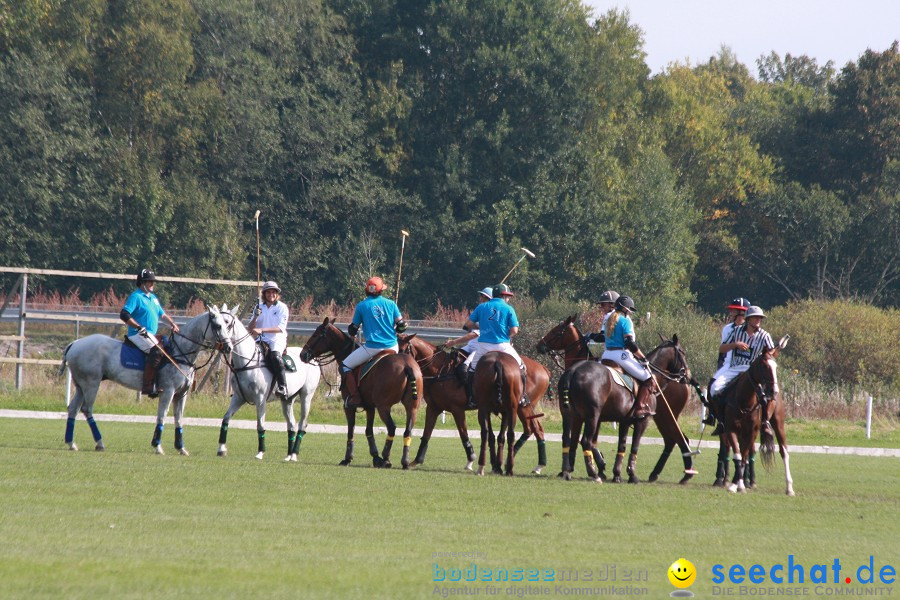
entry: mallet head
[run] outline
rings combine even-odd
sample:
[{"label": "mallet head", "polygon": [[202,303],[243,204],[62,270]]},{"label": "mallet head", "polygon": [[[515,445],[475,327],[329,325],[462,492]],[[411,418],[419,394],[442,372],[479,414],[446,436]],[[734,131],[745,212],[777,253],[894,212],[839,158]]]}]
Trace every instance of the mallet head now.
[{"label": "mallet head", "polygon": [[526,248],[522,247],[523,248],[520,248],[526,255],[532,258],[535,258],[536,256],[535,254]]}]

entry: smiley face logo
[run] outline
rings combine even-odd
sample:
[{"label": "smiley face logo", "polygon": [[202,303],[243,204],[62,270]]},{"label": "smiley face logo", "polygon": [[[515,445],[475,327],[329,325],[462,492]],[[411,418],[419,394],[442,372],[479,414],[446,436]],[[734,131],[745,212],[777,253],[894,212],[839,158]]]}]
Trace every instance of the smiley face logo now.
[{"label": "smiley face logo", "polygon": [[680,588],[686,588],[692,585],[696,578],[697,573],[693,564],[684,558],[680,558],[668,568],[668,577],[673,586]]}]

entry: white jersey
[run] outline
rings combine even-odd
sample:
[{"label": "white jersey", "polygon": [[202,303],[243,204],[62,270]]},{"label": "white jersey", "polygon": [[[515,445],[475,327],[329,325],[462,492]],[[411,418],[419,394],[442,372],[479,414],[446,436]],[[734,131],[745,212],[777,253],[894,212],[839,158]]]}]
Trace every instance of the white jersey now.
[{"label": "white jersey", "polygon": [[272,351],[281,353],[287,348],[287,325],[289,317],[289,309],[283,302],[279,301],[270,307],[264,304],[261,307],[261,312],[256,321],[256,328],[263,329],[275,327],[279,328],[279,333],[274,333],[264,332],[256,340],[267,343]]}]

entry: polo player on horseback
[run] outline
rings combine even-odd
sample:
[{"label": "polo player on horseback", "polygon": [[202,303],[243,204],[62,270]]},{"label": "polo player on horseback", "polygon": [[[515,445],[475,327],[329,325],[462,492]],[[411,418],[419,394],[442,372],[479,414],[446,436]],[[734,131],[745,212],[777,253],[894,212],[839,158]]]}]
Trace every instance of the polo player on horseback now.
[{"label": "polo player on horseback", "polygon": [[359,382],[353,370],[384,350],[398,351],[397,333],[401,333],[407,329],[407,325],[394,301],[382,296],[382,292],[387,288],[381,277],[373,276],[365,283],[366,299],[357,304],[352,320],[347,332],[350,336],[355,338],[361,326],[365,335],[366,343],[355,349],[341,364],[342,387],[347,391],[346,407],[359,406],[361,400],[358,388]]},{"label": "polo player on horseback", "polygon": [[610,314],[606,323],[606,348],[601,359],[609,360],[618,364],[628,373],[636,379],[641,382],[635,402],[634,417],[640,419],[655,414],[649,401],[654,386],[651,372],[647,364],[647,359],[636,343],[633,323],[630,317],[635,311],[635,307],[633,299],[627,296],[620,296],[615,302],[615,310]]},{"label": "polo player on horseback", "polygon": [[[722,393],[740,374],[748,370],[752,362],[764,352],[773,349],[775,346],[769,333],[761,328],[761,322],[766,316],[760,306],[750,306],[746,312],[744,323],[734,329],[727,340],[720,345],[719,353],[731,353],[731,359],[719,369],[714,376],[710,389],[709,401],[711,406],[717,406],[719,415],[723,415],[723,405],[724,397]],[[769,427],[765,394],[758,394],[762,408],[762,426],[764,430]],[[714,397],[719,403],[713,403]]]},{"label": "polo player on horseback", "polygon": [[159,394],[156,383],[156,374],[162,359],[162,353],[156,335],[160,318],[164,318],[176,334],[180,329],[162,307],[157,296],[153,292],[156,279],[155,273],[149,269],[142,269],[136,280],[137,289],[130,294],[120,313],[120,319],[129,326],[125,337],[146,355],[145,366],[143,377],[142,393],[154,398]]},{"label": "polo player on horseback", "polygon": [[[456,366],[456,374],[460,381],[466,386],[467,394],[467,400],[466,409],[473,409],[477,407],[471,392],[471,385],[468,385],[468,378],[467,373],[472,360],[477,351],[479,343],[478,340],[480,333],[479,329],[466,330],[464,326],[467,333],[454,339],[446,340],[445,346],[452,348],[463,344],[460,349],[466,356],[466,360]],[[493,298],[493,288],[486,287],[478,291],[478,303],[479,305],[489,301]]]},{"label": "polo player on horseback", "polygon": [[608,320],[614,309],[615,303],[620,296],[616,291],[609,290],[602,293],[599,298],[599,305],[601,313],[603,317],[600,332],[586,333],[583,337],[583,341],[588,348],[590,355],[596,357],[603,353],[599,351],[600,345],[605,345],[606,339],[605,331]]},{"label": "polo player on horseback", "polygon": [[[522,360],[511,343],[511,338],[518,334],[519,323],[514,309],[509,303],[509,299],[515,296],[506,284],[500,283],[492,289],[492,299],[479,305],[471,314],[463,327],[467,331],[479,330],[478,346],[468,359],[469,365],[467,375],[467,390],[471,390],[472,375],[481,357],[488,352],[499,351],[510,355],[516,360],[520,368],[523,385],[523,395],[519,402],[521,406],[529,403],[525,390],[526,382],[526,374],[524,364]],[[469,392],[470,398],[473,393]]]},{"label": "polo player on horseback", "polygon": [[[751,304],[747,299],[740,297],[732,300],[726,307],[728,311],[729,322],[725,324],[722,330],[721,335],[720,345],[726,343],[735,329],[743,324],[745,319],[745,314]],[[726,363],[730,365],[732,350],[725,353],[719,352],[716,367],[716,371],[720,370]],[[709,407],[708,400],[700,397],[706,401],[708,413],[703,422],[709,425],[713,425],[717,422],[713,412]],[[713,377],[710,381],[707,389],[710,389],[715,378]],[[714,436],[720,433],[721,425],[714,432]]]},{"label": "polo player on horseback", "polygon": [[281,290],[275,281],[266,281],[262,287],[263,303],[258,305],[254,311],[254,315],[248,326],[248,330],[262,348],[265,364],[272,372],[276,382],[275,394],[283,400],[287,400],[287,393],[286,370],[283,355],[287,347],[287,326],[289,318],[289,310],[286,304],[280,301]]}]

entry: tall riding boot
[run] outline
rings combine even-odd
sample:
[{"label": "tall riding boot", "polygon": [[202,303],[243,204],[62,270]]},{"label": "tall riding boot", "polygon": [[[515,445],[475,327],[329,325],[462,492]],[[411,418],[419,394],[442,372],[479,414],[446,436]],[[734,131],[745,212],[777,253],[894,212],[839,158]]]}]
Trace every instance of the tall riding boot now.
[{"label": "tall riding boot", "polygon": [[654,415],[655,411],[651,408],[650,398],[654,384],[653,379],[651,378],[641,383],[639,388],[637,397],[635,401],[634,417],[638,419]]},{"label": "tall riding boot", "polygon": [[474,392],[473,388],[474,378],[474,371],[467,370],[466,373],[465,386],[467,398],[466,410],[478,408],[474,398]]},{"label": "tall riding boot", "polygon": [[156,383],[156,379],[157,371],[162,359],[161,351],[157,347],[153,347],[147,355],[145,361],[145,367],[143,375],[142,390],[142,394],[152,397],[158,396],[158,391]]},{"label": "tall riding boot", "polygon": [[283,400],[287,400],[286,369],[282,357],[278,352],[272,352],[271,364],[276,385],[275,393]]},{"label": "tall riding boot", "polygon": [[527,395],[527,376],[524,366],[521,370],[522,386],[522,396],[519,402],[520,406],[524,406],[529,404],[529,399]]},{"label": "tall riding boot", "polygon": [[455,370],[455,374],[459,381],[461,385],[465,385],[467,381],[468,377],[467,378],[468,368],[465,363],[461,363],[456,366]]},{"label": "tall riding boot", "polygon": [[359,394],[357,376],[354,370],[342,372],[343,387],[346,393],[345,404],[346,407],[355,407],[360,405],[361,399]]}]

